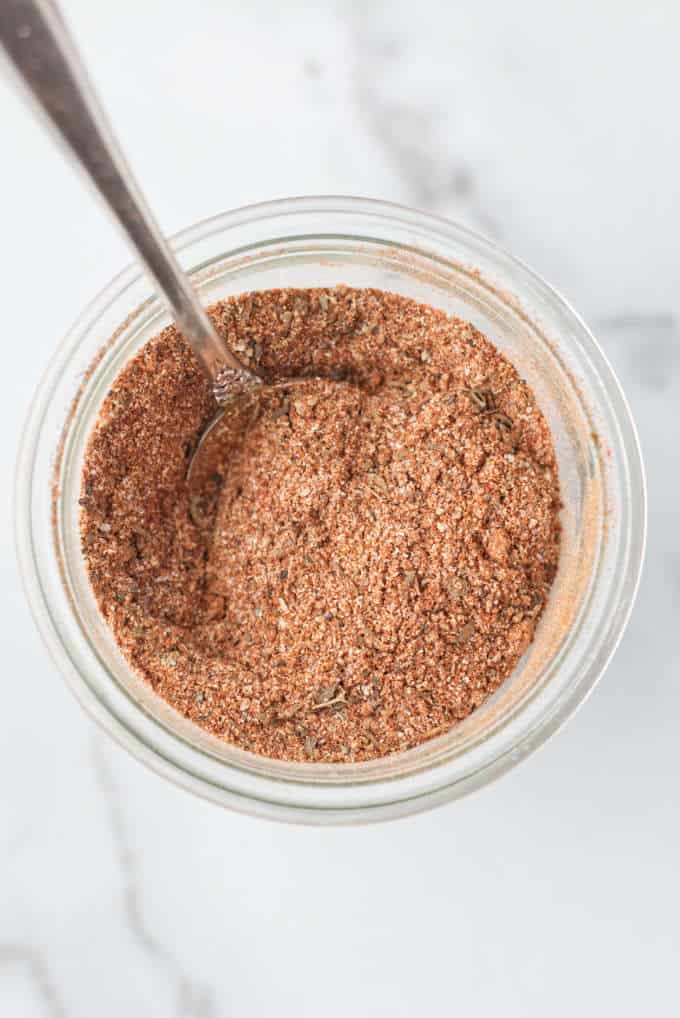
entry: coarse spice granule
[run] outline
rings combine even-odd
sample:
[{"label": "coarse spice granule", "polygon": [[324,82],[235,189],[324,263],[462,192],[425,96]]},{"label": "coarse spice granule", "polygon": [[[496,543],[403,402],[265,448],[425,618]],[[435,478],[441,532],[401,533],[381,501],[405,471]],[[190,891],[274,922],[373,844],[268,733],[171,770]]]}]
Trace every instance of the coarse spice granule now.
[{"label": "coarse spice granule", "polygon": [[186,468],[199,435],[216,408],[210,389],[183,337],[170,326],[145,345],[120,373],[103,404],[86,453],[81,496],[82,549],[97,602],[127,661],[176,710],[217,737],[260,755],[296,761],[355,762],[405,750],[449,729],[485,701],[510,674],[531,641],[557,568],[560,540],[558,476],[551,434],[530,389],[506,358],[472,325],[415,301],[379,290],[338,288],[273,290],[246,294],[219,302],[208,311],[229,346],[270,380],[310,376],[303,387],[267,389],[250,406],[237,440],[224,447],[217,466],[197,493],[186,486]]}]

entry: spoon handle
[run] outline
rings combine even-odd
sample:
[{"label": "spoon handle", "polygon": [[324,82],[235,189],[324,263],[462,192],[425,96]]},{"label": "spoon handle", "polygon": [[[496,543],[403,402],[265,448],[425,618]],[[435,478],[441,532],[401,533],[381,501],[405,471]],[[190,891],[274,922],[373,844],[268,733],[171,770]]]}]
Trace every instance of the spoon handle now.
[{"label": "spoon handle", "polygon": [[75,44],[53,0],[0,0],[0,40],[17,72],[58,137],[82,167],[124,232],[168,303],[178,326],[187,339],[205,372],[213,383],[226,372],[234,372],[244,382],[255,378],[228,349],[213,327],[190,282],[163,236],[137,185],[89,80]]}]

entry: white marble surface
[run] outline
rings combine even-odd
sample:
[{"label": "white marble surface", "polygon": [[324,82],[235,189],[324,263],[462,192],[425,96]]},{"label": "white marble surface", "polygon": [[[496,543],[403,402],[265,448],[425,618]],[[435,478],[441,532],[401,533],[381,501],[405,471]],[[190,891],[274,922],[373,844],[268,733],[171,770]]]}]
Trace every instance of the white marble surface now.
[{"label": "white marble surface", "polygon": [[543,752],[476,797],[410,820],[366,829],[318,830],[278,826],[223,812],[171,787],[119,751],[82,715],[40,645],[21,592],[12,547],[10,512],[12,463],[28,400],[57,339],[86,302],[129,258],[114,229],[5,84],[0,82],[3,349],[8,350],[0,409],[0,611],[3,658],[0,724],[0,1015],[15,1018],[286,1016],[461,1014],[475,1016],[676,1015],[678,1010],[680,816],[678,803],[680,567],[678,449],[680,442],[680,121],[678,117],[680,8],[674,0],[607,0],[348,3],[124,0],[109,4],[70,0],[64,4],[120,133],[168,233],[223,208],[285,194],[344,192],[386,197],[451,215],[493,236],[556,284],[590,320],[623,380],[640,428],[650,479],[650,541],[645,576],[632,622],[608,673],[585,708]]}]

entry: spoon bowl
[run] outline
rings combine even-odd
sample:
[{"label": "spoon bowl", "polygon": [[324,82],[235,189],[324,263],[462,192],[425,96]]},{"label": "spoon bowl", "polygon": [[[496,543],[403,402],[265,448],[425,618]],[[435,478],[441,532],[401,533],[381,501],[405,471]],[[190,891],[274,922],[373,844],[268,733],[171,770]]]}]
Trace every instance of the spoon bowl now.
[{"label": "spoon bowl", "polygon": [[262,401],[276,390],[287,396],[317,380],[314,376],[278,380],[270,383],[259,379],[257,383],[237,382],[224,392],[218,411],[204,429],[191,456],[187,472],[187,484],[191,494],[199,494],[216,478],[223,478],[229,458],[243,437],[259,417]]}]

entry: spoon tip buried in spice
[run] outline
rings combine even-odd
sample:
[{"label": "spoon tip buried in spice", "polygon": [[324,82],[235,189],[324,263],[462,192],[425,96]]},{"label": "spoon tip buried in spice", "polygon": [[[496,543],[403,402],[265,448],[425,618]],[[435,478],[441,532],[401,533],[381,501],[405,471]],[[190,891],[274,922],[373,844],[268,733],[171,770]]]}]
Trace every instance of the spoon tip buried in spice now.
[{"label": "spoon tip buried in spice", "polygon": [[262,379],[258,382],[239,382],[225,390],[219,409],[203,430],[190,457],[186,477],[188,489],[193,495],[201,491],[207,479],[219,471],[219,465],[235,447],[247,430],[258,418],[263,402],[267,400],[273,392],[280,392],[285,400],[294,397],[295,392],[317,381],[315,376],[284,379],[269,383]]}]

